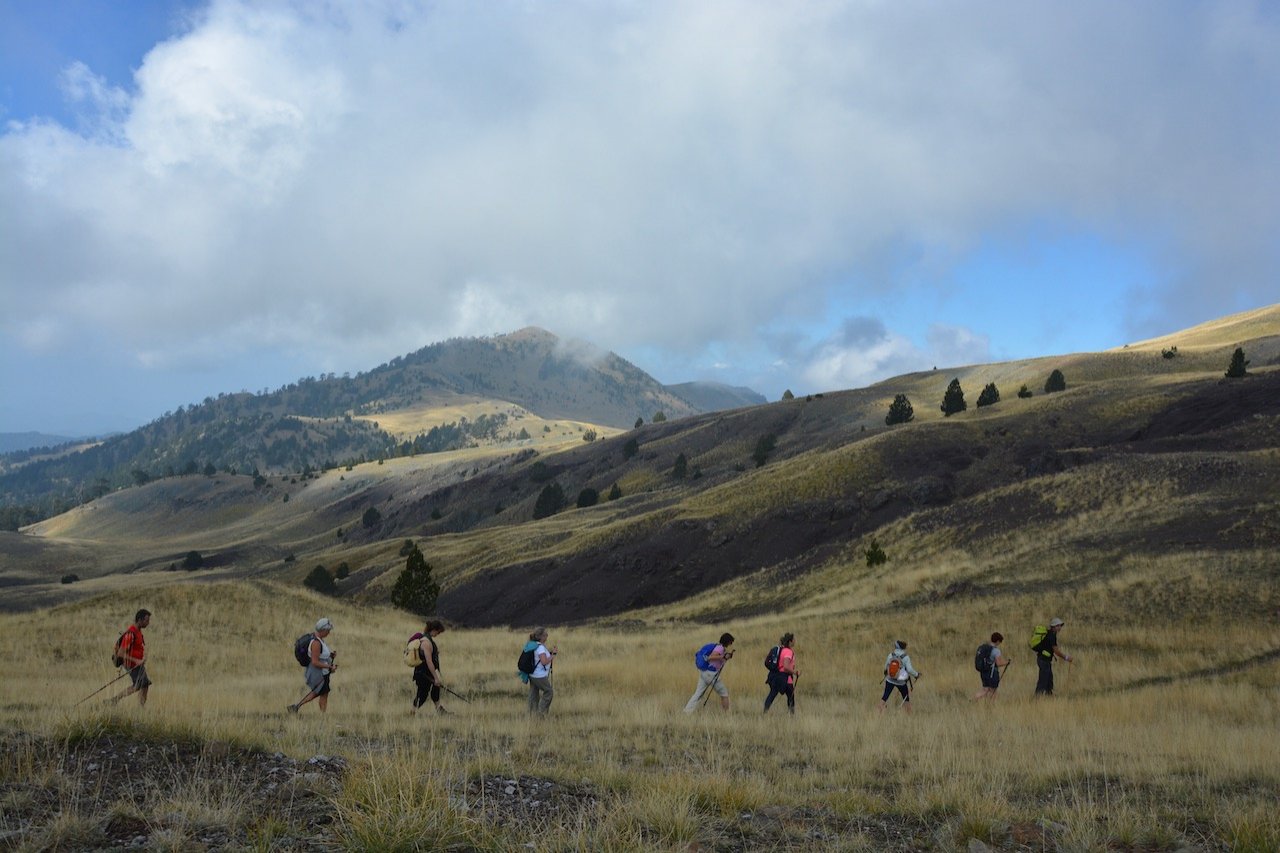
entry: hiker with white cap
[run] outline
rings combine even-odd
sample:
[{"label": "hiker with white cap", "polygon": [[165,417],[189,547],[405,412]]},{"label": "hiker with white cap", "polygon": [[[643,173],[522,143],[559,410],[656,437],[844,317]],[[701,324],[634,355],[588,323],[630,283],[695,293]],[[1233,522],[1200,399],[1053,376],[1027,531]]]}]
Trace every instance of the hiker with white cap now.
[{"label": "hiker with white cap", "polygon": [[325,616],[317,621],[314,632],[308,645],[307,654],[309,661],[306,668],[305,679],[309,692],[299,702],[286,706],[289,713],[297,713],[301,706],[315,699],[321,712],[327,711],[328,696],[330,692],[330,675],[336,668],[336,652],[327,644],[326,639],[334,627],[332,621]]},{"label": "hiker with white cap", "polygon": [[1061,618],[1053,617],[1047,628],[1037,627],[1032,637],[1031,648],[1035,652],[1039,673],[1034,695],[1052,696],[1054,688],[1053,659],[1058,656],[1069,664],[1073,661],[1072,656],[1062,651],[1058,644],[1058,634],[1066,624]]}]

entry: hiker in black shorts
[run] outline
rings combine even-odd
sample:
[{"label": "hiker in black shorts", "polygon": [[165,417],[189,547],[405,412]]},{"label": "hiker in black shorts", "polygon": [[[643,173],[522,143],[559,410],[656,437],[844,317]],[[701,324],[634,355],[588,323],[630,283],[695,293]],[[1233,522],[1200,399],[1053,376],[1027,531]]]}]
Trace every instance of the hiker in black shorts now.
[{"label": "hiker in black shorts", "polygon": [[424,705],[429,695],[439,715],[448,713],[440,702],[441,690],[445,685],[440,674],[439,648],[433,639],[446,630],[443,623],[437,620],[431,620],[425,624],[422,637],[418,641],[422,663],[413,669],[412,677],[417,689],[412,705],[412,712],[416,713],[417,709]]},{"label": "hiker in black shorts", "polygon": [[139,609],[135,615],[134,621],[122,634],[117,642],[115,658],[127,671],[131,680],[131,685],[111,700],[114,703],[127,696],[135,693],[139,695],[140,706],[145,706],[152,681],[147,674],[146,663],[145,642],[142,629],[149,627],[151,613],[145,609]]},{"label": "hiker in black shorts", "polygon": [[1055,617],[1050,622],[1046,636],[1032,649],[1037,653],[1038,677],[1035,695],[1041,695],[1052,696],[1054,691],[1053,660],[1056,656],[1070,664],[1073,658],[1060,649],[1058,643],[1058,633],[1065,624],[1063,619]]},{"label": "hiker in black shorts", "polygon": [[[979,647],[979,657],[983,659],[975,662],[982,665],[978,670],[981,681],[981,689],[974,695],[973,700],[989,699],[994,701],[1002,675],[1001,667],[1006,666],[1012,662],[1011,658],[1005,656],[1001,647],[1004,637],[1000,632],[992,632],[989,643]],[[988,651],[984,657],[981,653],[985,647]]]}]

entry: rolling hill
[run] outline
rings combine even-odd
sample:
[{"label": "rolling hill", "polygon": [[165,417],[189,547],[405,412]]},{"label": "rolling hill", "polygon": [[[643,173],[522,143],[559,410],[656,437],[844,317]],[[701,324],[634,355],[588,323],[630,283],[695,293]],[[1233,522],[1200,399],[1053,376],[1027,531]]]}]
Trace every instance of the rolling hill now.
[{"label": "rolling hill", "polygon": [[[444,453],[397,457],[311,474],[179,476],[112,493],[0,540],[0,574],[9,607],[25,607],[126,585],[262,576],[298,581],[315,565],[351,567],[339,593],[355,600],[386,600],[406,538],[419,542],[442,584],[441,615],[465,624],[554,623],[639,613],[708,620],[800,606],[861,565],[873,539],[889,554],[888,571],[945,566],[919,595],[977,597],[1105,576],[1136,560],[1170,567],[1170,585],[1134,600],[1135,613],[1177,603],[1178,567],[1188,559],[1221,567],[1221,594],[1252,613],[1278,607],[1272,555],[1280,536],[1280,504],[1274,486],[1280,471],[1280,307],[1272,306],[1160,339],[1107,351],[909,374],[865,388],[674,419],[584,441],[585,427],[560,425],[541,446],[481,445]],[[951,379],[959,379],[971,403],[967,411],[944,418],[937,405]],[[912,399],[916,418],[889,428],[884,415],[896,393]],[[534,518],[539,495],[554,484],[565,497],[565,508],[548,518]],[[1230,381],[1222,374],[1237,345],[1249,354],[1251,375]],[[1000,386],[1001,402],[980,408],[971,402],[988,382]],[[199,551],[208,566],[194,573],[175,570],[189,551]],[[1044,380],[1054,368],[1065,373],[1066,391],[1044,394]],[[79,574],[78,584],[56,583],[64,571]]]},{"label": "rolling hill", "polygon": [[697,412],[743,405],[759,396],[749,390],[688,384],[690,402],[620,357],[582,342],[561,339],[542,329],[530,328],[494,338],[456,339],[432,345],[354,377],[329,375],[306,378],[272,392],[224,394],[178,409],[137,430],[84,446],[68,445],[53,453],[0,455],[0,504],[12,529],[128,485],[201,472],[309,473],[391,457],[454,450],[480,444],[528,444],[562,420],[599,433],[630,427],[637,418],[680,417]]}]

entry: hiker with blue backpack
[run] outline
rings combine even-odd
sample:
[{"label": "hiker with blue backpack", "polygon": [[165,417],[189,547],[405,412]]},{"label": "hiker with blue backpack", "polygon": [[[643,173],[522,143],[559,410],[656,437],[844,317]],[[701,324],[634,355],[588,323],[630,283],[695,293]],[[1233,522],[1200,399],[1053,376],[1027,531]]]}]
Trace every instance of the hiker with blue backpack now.
[{"label": "hiker with blue backpack", "polygon": [[327,643],[326,639],[333,629],[333,622],[325,616],[316,622],[314,633],[301,635],[295,643],[295,656],[300,664],[306,666],[304,677],[308,692],[299,702],[287,706],[287,712],[297,714],[302,706],[315,699],[321,712],[327,711],[328,698],[330,691],[330,676],[336,669],[336,652]]},{"label": "hiker with blue backpack", "polygon": [[699,684],[684,709],[685,713],[693,713],[698,709],[700,701],[709,690],[719,694],[723,710],[727,712],[730,708],[729,690],[720,677],[725,664],[734,654],[732,647],[735,639],[731,633],[722,634],[718,643],[709,643],[696,650],[694,658],[695,666],[699,671]]},{"label": "hiker with blue backpack", "polygon": [[907,642],[898,640],[886,659],[884,667],[884,679],[885,685],[879,708],[881,714],[885,711],[889,697],[896,688],[902,696],[902,706],[906,712],[911,713],[911,686],[914,680],[921,676],[914,668],[907,652]]},{"label": "hiker with blue backpack", "polygon": [[529,714],[547,715],[554,694],[551,676],[555,657],[558,653],[558,647],[547,645],[548,629],[540,626],[532,632],[518,661],[517,667],[521,680],[529,684],[528,703]]},{"label": "hiker with blue backpack", "polygon": [[788,713],[795,714],[795,685],[800,673],[796,667],[794,652],[794,634],[789,632],[781,637],[778,646],[773,647],[765,657],[765,666],[768,671],[765,683],[770,689],[764,701],[763,712],[767,713],[776,697],[780,694],[787,696]]},{"label": "hiker with blue backpack", "polygon": [[990,637],[990,642],[980,644],[975,653],[975,667],[981,678],[981,689],[972,697],[975,701],[985,699],[994,700],[1002,677],[1002,669],[1012,663],[1012,659],[1004,655],[1001,647],[1004,637],[1000,632],[993,632]]}]

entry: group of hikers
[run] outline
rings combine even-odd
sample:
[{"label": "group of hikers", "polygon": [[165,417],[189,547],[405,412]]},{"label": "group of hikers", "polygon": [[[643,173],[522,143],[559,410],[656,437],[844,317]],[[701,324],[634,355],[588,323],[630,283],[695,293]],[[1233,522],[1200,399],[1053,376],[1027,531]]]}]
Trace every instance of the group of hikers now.
[{"label": "group of hikers", "polygon": [[[427,620],[422,631],[411,634],[402,656],[411,669],[415,690],[409,713],[416,714],[430,698],[438,715],[449,713],[441,703],[442,691],[469,702],[446,685],[441,671],[440,650],[436,640],[446,629],[441,620]],[[307,691],[301,699],[286,706],[287,713],[297,714],[304,705],[314,701],[321,712],[327,711],[331,675],[337,668],[336,651],[326,642],[335,625],[327,616],[316,621],[314,628],[294,641],[295,659],[305,668],[304,681]],[[531,632],[517,660],[517,676],[528,686],[527,707],[530,715],[547,715],[554,696],[552,673],[558,647],[548,644],[549,630],[540,626]],[[693,656],[699,680],[683,711],[694,714],[715,692],[724,711],[730,710],[729,689],[721,677],[726,664],[734,657],[735,636],[725,631],[718,640],[701,646]],[[136,692],[145,706],[151,681],[147,674],[144,631],[150,624],[151,612],[142,608],[116,642],[112,660],[131,680],[130,686],[112,699],[113,703]],[[797,684],[801,674],[796,661],[794,633],[784,633],[764,658],[767,691],[762,708],[766,714],[779,694],[786,697],[788,712],[795,714]],[[1029,645],[1036,656],[1038,674],[1035,695],[1052,697],[1054,690],[1053,663],[1055,658],[1071,663],[1073,658],[1059,646],[1059,635],[1066,622],[1056,616],[1045,626],[1036,626]],[[898,639],[885,659],[879,711],[885,711],[895,690],[901,695],[901,708],[910,713],[912,687],[921,674],[911,662],[907,642]],[[982,685],[973,700],[995,700],[1003,673],[1013,661],[1003,650],[1004,635],[996,631],[975,651],[975,666]]]}]

